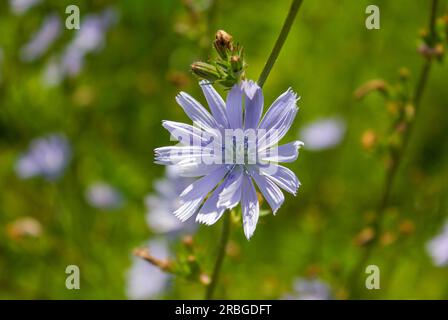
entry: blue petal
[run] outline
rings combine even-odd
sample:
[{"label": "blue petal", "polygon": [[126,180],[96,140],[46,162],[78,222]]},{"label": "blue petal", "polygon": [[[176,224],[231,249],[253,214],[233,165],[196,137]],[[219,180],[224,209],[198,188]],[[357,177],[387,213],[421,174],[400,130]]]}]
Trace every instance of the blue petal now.
[{"label": "blue petal", "polygon": [[236,165],[226,178],[224,182],[225,185],[222,192],[220,193],[218,202],[218,206],[223,206],[229,209],[231,209],[237,205],[240,201],[241,197],[241,187],[243,175],[243,170],[240,165]]},{"label": "blue petal", "polygon": [[271,180],[277,184],[280,187],[291,194],[296,195],[297,190],[300,185],[300,183],[294,172],[284,166],[271,164],[268,173],[266,167],[259,167],[260,173],[267,176]]},{"label": "blue petal", "polygon": [[185,145],[204,145],[210,142],[206,138],[204,131],[199,128],[186,124],[178,122],[170,121],[166,121],[162,121],[162,126],[171,133],[171,136],[181,143]]},{"label": "blue petal", "polygon": [[231,128],[236,129],[242,128],[242,91],[239,85],[235,84],[232,88],[229,93],[227,97],[226,105],[227,117]]},{"label": "blue petal", "polygon": [[259,127],[261,129],[269,130],[279,122],[283,118],[285,113],[289,112],[292,109],[296,108],[297,95],[290,88],[287,91],[277,98],[268,110],[262,120]]},{"label": "blue petal", "polygon": [[196,213],[202,202],[210,191],[212,191],[219,182],[220,182],[227,172],[227,168],[224,166],[220,166],[222,167],[209,174],[197,180],[182,191],[180,198],[182,205],[173,214],[181,220],[181,221],[185,221],[189,218],[195,213]]},{"label": "blue petal", "polygon": [[212,160],[216,157],[212,154],[213,149],[197,146],[167,146],[154,149],[155,155],[155,163],[166,165],[172,165],[177,164],[183,161],[185,162],[190,161],[200,162],[203,161],[211,161],[206,163],[212,163]]},{"label": "blue petal", "polygon": [[268,177],[260,175],[256,170],[250,170],[250,174],[254,179],[260,191],[270,206],[274,214],[275,214],[282,204],[284,200],[284,195],[274,182],[271,181]]},{"label": "blue petal", "polygon": [[254,232],[256,228],[259,216],[259,204],[258,199],[255,188],[251,179],[248,175],[244,175],[242,187],[242,192],[241,201],[242,207],[243,227],[246,238],[250,239]]},{"label": "blue petal", "polygon": [[217,129],[218,125],[216,121],[210,114],[201,104],[185,92],[181,92],[176,96],[176,100],[191,120],[200,127],[212,130],[212,131]]},{"label": "blue petal", "polygon": [[229,128],[229,124],[227,119],[225,102],[222,98],[214,88],[208,81],[202,80],[200,83],[201,89],[202,89],[212,114],[217,122],[225,128]]},{"label": "blue petal", "polygon": [[196,217],[196,221],[207,225],[211,225],[218,221],[226,209],[226,206],[218,206],[219,195],[222,191],[225,185],[226,184],[222,183],[214,190],[211,196],[207,199]]},{"label": "blue petal", "polygon": [[280,119],[266,132],[264,136],[259,139],[258,144],[258,150],[262,151],[278,143],[286,134],[289,130],[294,120],[298,110],[299,109],[295,107],[287,111],[289,112],[284,113]]},{"label": "blue petal", "polygon": [[292,162],[296,160],[298,156],[298,149],[303,146],[303,142],[299,141],[293,141],[295,142],[288,143],[280,146],[267,149],[265,151],[260,153],[259,157],[262,161],[277,162]]},{"label": "blue petal", "polygon": [[261,89],[255,82],[251,81],[246,81],[242,84],[246,87],[245,91],[246,95],[245,104],[245,129],[253,129],[257,128],[261,117],[263,108],[264,100],[263,94]]}]

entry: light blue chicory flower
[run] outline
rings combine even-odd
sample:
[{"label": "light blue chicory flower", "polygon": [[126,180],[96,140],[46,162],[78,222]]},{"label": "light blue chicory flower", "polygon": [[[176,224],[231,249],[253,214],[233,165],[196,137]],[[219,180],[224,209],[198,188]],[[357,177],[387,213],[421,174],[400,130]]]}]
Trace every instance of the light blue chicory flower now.
[{"label": "light blue chicory flower", "polygon": [[299,278],[294,281],[293,288],[293,293],[289,294],[283,298],[286,300],[327,300],[331,299],[331,294],[330,289],[327,284],[317,279],[309,279]]},{"label": "light blue chicory flower", "polygon": [[337,117],[329,117],[320,119],[313,122],[301,129],[299,135],[305,144],[307,150],[318,151],[328,149],[334,147],[340,143],[344,136],[346,127],[345,122],[341,118]]},{"label": "light blue chicory flower", "polygon": [[255,184],[275,213],[283,203],[284,196],[280,188],[295,195],[300,184],[293,171],[277,163],[295,161],[302,142],[296,141],[277,147],[279,140],[285,136],[292,124],[297,112],[297,95],[290,89],[277,98],[261,120],[264,100],[261,88],[254,81],[243,81],[241,85],[236,85],[229,91],[226,103],[211,85],[203,80],[200,84],[212,114],[187,93],[181,92],[175,99],[196,126],[170,121],[163,121],[163,125],[180,144],[176,146],[163,147],[155,149],[155,162],[164,165],[174,165],[183,176],[201,177],[182,191],[179,197],[181,205],[173,214],[184,222],[196,213],[196,221],[208,225],[214,224],[223,214],[226,209],[231,209],[241,203],[244,232],[248,239],[253,235],[259,216],[259,204]]},{"label": "light blue chicory flower", "polygon": [[93,207],[101,209],[110,210],[119,209],[123,204],[123,197],[121,193],[115,188],[108,184],[101,182],[96,182],[89,186],[86,192],[85,196],[88,203]]},{"label": "light blue chicory flower", "polygon": [[42,56],[51,44],[60,36],[62,29],[62,24],[60,18],[56,14],[52,14],[43,21],[42,25],[38,31],[33,35],[31,40],[21,50],[21,56],[22,60],[29,62],[33,61],[37,59]]},{"label": "light blue chicory flower", "polygon": [[38,4],[42,0],[10,0],[9,3],[10,3],[10,7],[14,14],[19,15],[23,14],[24,13],[30,9],[32,7]]},{"label": "light blue chicory flower", "polygon": [[93,14],[88,15],[82,20],[80,28],[76,33],[73,39],[66,47],[60,57],[52,57],[47,65],[43,75],[43,82],[48,86],[53,86],[58,84],[68,76],[73,77],[79,74],[84,64],[85,57],[88,53],[99,51],[104,47],[106,34],[107,30],[117,21],[117,13],[113,9],[109,8],[97,15]]},{"label": "light blue chicory flower", "polygon": [[448,266],[448,221],[444,227],[441,233],[429,241],[427,245],[427,250],[431,257],[435,265],[439,267]]},{"label": "light blue chicory flower", "polygon": [[71,156],[71,150],[68,142],[64,135],[57,134],[53,134],[48,136],[36,139],[31,142],[29,150],[18,159],[15,168],[18,176],[25,179],[37,176],[42,176],[49,180],[54,180],[60,177],[68,163]]},{"label": "light blue chicory flower", "polygon": [[146,219],[151,230],[157,233],[168,233],[172,234],[182,232],[189,232],[195,229],[192,224],[184,224],[172,214],[175,210],[179,208],[181,204],[178,197],[183,190],[194,181],[192,178],[182,177],[176,172],[175,167],[167,167],[165,176],[161,179],[156,180],[154,184],[155,193],[149,195],[145,198],[145,202],[147,210]]}]

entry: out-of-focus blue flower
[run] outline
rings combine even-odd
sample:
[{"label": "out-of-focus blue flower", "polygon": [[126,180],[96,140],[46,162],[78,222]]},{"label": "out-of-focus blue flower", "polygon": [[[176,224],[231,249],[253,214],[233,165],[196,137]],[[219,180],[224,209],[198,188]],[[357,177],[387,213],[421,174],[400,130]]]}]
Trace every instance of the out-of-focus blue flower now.
[{"label": "out-of-focus blue flower", "polygon": [[328,285],[321,281],[317,279],[309,279],[299,278],[294,281],[293,288],[293,292],[285,296],[284,299],[289,300],[327,300],[331,299],[331,293]]},{"label": "out-of-focus blue flower", "polygon": [[30,178],[36,176],[42,176],[47,179],[52,180],[56,179],[61,176],[71,157],[71,150],[68,142],[64,135],[57,134],[53,134],[45,137],[38,138],[32,141],[28,151],[19,158],[15,167],[17,175],[22,178]]},{"label": "out-of-focus blue flower", "polygon": [[91,185],[87,190],[85,196],[88,203],[93,207],[101,209],[111,210],[120,208],[123,204],[123,197],[121,193],[110,185],[102,182],[98,182]]},{"label": "out-of-focus blue flower", "polygon": [[24,46],[21,50],[21,56],[22,60],[27,61],[33,61],[37,59],[42,56],[55,40],[60,36],[61,32],[62,24],[60,18],[55,14],[54,14],[47,17],[42,24],[40,28],[32,37],[31,41]]},{"label": "out-of-focus blue flower", "polygon": [[53,57],[47,65],[46,69],[43,76],[43,81],[46,85],[51,86],[59,84],[65,77],[70,76],[72,77],[78,75],[84,64],[85,57],[88,53],[98,51],[102,49],[105,43],[105,35],[110,26],[116,22],[117,18],[116,12],[112,9],[107,9],[98,15],[89,15],[84,18],[72,41],[66,47],[60,57]]},{"label": "out-of-focus blue flower", "polygon": [[183,231],[193,231],[194,226],[190,224],[185,225],[173,215],[173,212],[181,206],[179,195],[187,186],[193,182],[193,179],[180,176],[173,167],[167,167],[165,178],[154,181],[155,193],[147,196],[145,202],[147,210],[146,219],[149,226],[154,232],[161,233],[169,233]]},{"label": "out-of-focus blue flower", "polygon": [[19,15],[24,13],[37,4],[42,0],[11,0],[9,1],[11,10],[14,14]]},{"label": "out-of-focus blue flower", "polygon": [[[171,276],[158,268],[152,265],[143,259],[134,257],[132,266],[127,273],[127,284],[126,291],[128,299],[149,299],[156,298],[163,294],[168,287]],[[148,244],[148,249],[150,253],[160,259],[166,259],[170,256],[168,245],[164,239],[150,240]]]},{"label": "out-of-focus blue flower", "polygon": [[333,118],[325,118],[315,121],[301,129],[299,135],[305,144],[308,150],[318,151],[323,150],[334,147],[340,143],[345,133],[346,128],[345,123],[342,119],[335,117]]},{"label": "out-of-focus blue flower", "polygon": [[211,226],[222,216],[226,209],[232,209],[241,202],[244,232],[248,239],[253,235],[259,218],[259,204],[253,180],[275,214],[284,201],[284,196],[280,188],[295,195],[300,184],[294,173],[289,169],[277,163],[282,162],[291,162],[296,159],[302,142],[296,141],[280,146],[276,145],[286,134],[291,126],[298,110],[296,103],[297,95],[291,90],[287,90],[273,103],[262,119],[264,99],[261,88],[252,81],[245,81],[240,85],[235,85],[230,91],[225,102],[209,82],[203,81],[200,84],[210,108],[211,114],[191,96],[181,91],[176,100],[196,126],[170,121],[163,121],[163,125],[180,144],[176,146],[162,147],[155,150],[155,163],[175,166],[183,176],[201,177],[182,191],[179,197],[181,205],[173,214],[183,222],[196,214],[196,221]]},{"label": "out-of-focus blue flower", "polygon": [[427,250],[429,254],[432,258],[435,265],[440,267],[448,265],[448,223],[446,223],[441,233],[427,243]]}]

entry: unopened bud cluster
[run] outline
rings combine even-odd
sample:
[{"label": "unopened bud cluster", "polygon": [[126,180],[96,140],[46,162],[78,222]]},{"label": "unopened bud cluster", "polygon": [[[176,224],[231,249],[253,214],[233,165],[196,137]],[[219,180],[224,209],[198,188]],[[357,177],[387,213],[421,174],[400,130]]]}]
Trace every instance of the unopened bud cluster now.
[{"label": "unopened bud cluster", "polygon": [[217,54],[216,58],[208,62],[195,62],[191,65],[191,69],[194,74],[201,79],[205,79],[211,83],[218,84],[228,89],[245,78],[245,69],[246,65],[244,61],[243,48],[237,44],[233,44],[233,36],[222,30],[218,30],[215,36],[213,46]]},{"label": "unopened bud cluster", "polygon": [[446,47],[448,39],[448,15],[445,15],[437,19],[434,30],[431,32],[424,30],[420,33],[420,38],[418,48],[419,53],[423,55],[426,59],[435,59],[439,61],[439,62],[443,61],[444,54],[446,50]]}]

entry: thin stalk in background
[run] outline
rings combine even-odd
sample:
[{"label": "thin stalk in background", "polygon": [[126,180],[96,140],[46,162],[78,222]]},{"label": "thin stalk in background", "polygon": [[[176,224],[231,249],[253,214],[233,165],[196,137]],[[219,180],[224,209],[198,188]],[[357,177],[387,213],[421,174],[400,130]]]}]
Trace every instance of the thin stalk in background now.
[{"label": "thin stalk in background", "polygon": [[284,23],[276,42],[266,63],[259,77],[258,81],[258,85],[262,88],[273,66],[276,61],[281,50],[288,35],[292,25],[294,21],[298,11],[300,8],[303,0],[293,0],[287,16]]},{"label": "thin stalk in background", "polygon": [[[362,254],[360,259],[349,276],[348,282],[353,291],[351,296],[359,291],[355,289],[359,287],[357,281],[371,255],[374,248],[378,241],[381,230],[385,210],[388,205],[394,181],[399,167],[410,139],[414,122],[414,121],[409,124],[408,128],[404,133],[403,144],[400,150],[397,152],[392,153],[392,162],[386,173],[385,181],[383,191],[380,198],[377,209],[377,215],[372,225],[373,233],[374,237],[370,243],[366,245],[366,247]],[[422,97],[425,90],[433,60],[432,58],[427,58],[420,72],[412,100],[415,110],[415,116],[420,108]],[[435,33],[436,16],[438,4],[438,0],[432,0],[429,22],[429,31],[432,37]]]}]

